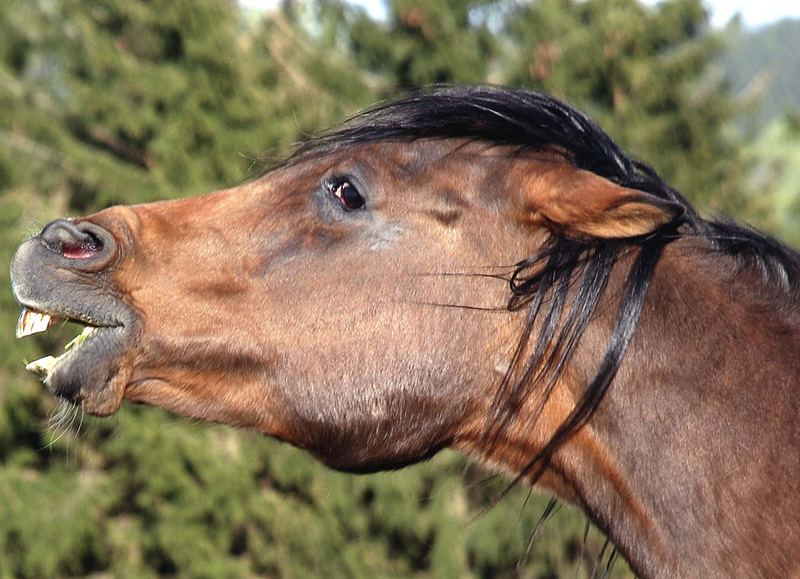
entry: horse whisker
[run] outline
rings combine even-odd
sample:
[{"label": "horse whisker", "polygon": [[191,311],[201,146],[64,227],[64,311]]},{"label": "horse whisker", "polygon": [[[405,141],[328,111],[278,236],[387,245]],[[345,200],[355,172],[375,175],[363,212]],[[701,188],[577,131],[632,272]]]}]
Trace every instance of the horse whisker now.
[{"label": "horse whisker", "polygon": [[66,412],[72,415],[70,418],[69,423],[60,423],[58,428],[62,431],[56,436],[51,438],[49,442],[42,449],[49,449],[59,441],[70,429],[74,423],[77,416],[77,407],[68,404],[69,410]]},{"label": "horse whisker", "polygon": [[416,277],[476,277],[481,278],[496,279],[507,283],[511,281],[509,277],[497,274],[490,274],[471,272],[433,272],[431,273],[425,273],[415,274]]},{"label": "horse whisker", "polygon": [[411,303],[416,305],[451,308],[480,311],[491,312],[499,312],[508,313],[508,309],[505,307],[491,307],[473,306],[461,304],[452,304],[435,302],[415,301],[410,302]]}]

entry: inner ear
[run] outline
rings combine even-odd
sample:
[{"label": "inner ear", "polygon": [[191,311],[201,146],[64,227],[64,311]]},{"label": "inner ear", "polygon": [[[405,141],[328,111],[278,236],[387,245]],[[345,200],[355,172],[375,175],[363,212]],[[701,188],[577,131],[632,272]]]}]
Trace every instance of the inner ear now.
[{"label": "inner ear", "polygon": [[549,164],[537,167],[527,175],[522,191],[523,220],[535,225],[544,226],[563,236],[578,238],[624,239],[648,235],[679,219],[686,211],[681,205],[648,193],[619,185],[591,172],[579,169],[565,163],[555,165]]}]

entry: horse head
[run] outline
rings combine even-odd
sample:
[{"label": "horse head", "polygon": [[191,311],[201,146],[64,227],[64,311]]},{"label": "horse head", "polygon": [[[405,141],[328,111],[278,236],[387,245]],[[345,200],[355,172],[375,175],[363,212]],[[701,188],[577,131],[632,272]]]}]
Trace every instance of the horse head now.
[{"label": "horse head", "polygon": [[[655,576],[697,569],[725,574],[740,543],[718,539],[736,525],[714,510],[755,495],[750,485],[726,487],[721,474],[694,490],[717,506],[697,509],[699,519],[720,529],[687,550],[678,523],[665,506],[691,480],[709,476],[715,460],[693,447],[716,430],[701,422],[714,405],[726,425],[743,411],[717,400],[727,389],[746,387],[745,371],[757,356],[749,350],[721,370],[707,365],[738,352],[720,322],[724,287],[737,296],[779,278],[792,289],[798,260],[788,249],[749,230],[702,220],[685,200],[644,164],[633,160],[584,115],[552,99],[517,89],[442,88],[378,107],[301,146],[292,157],[259,178],[238,187],[193,198],[108,209],[86,217],[53,222],[19,248],[12,264],[13,291],[22,308],[19,335],[42,331],[58,319],[74,320],[88,328],[75,347],[39,368],[50,391],[96,415],[113,414],[124,401],[152,404],[182,415],[255,429],[305,449],[334,468],[359,472],[393,468],[425,459],[444,447],[455,447],[531,482],[539,482],[583,507],[614,539],[639,573]],[[791,333],[793,340],[778,341],[765,329],[751,332],[751,348],[790,357],[786,364],[760,368],[761,386],[784,398],[791,391],[786,376],[798,368],[796,313],[789,323],[776,312],[765,324]],[[751,571],[799,569],[784,539],[777,539]],[[756,275],[747,272],[725,240],[737,236],[762,265]],[[755,310],[748,298],[738,296],[728,323],[746,325]],[[757,402],[750,409],[759,420],[790,415]],[[681,416],[700,423],[677,436],[673,431]],[[698,559],[688,568],[677,554],[689,552]],[[666,481],[658,479],[683,467],[691,471]],[[797,442],[798,432],[786,426],[780,435]],[[796,457],[779,472],[800,472]],[[723,341],[710,352],[706,340]],[[792,291],[777,291],[785,304]]]}]

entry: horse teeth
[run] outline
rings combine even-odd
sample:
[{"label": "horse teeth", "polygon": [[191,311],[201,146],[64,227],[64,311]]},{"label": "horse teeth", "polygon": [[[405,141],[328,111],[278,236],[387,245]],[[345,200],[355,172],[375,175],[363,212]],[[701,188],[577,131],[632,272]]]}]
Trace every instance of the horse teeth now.
[{"label": "horse teeth", "polygon": [[53,323],[55,323],[51,315],[38,312],[23,307],[19,317],[16,332],[16,337],[19,338],[46,331]]},{"label": "horse teeth", "polygon": [[25,369],[32,372],[44,380],[46,380],[53,368],[59,360],[55,357],[51,356],[46,356],[36,360],[27,364]]}]

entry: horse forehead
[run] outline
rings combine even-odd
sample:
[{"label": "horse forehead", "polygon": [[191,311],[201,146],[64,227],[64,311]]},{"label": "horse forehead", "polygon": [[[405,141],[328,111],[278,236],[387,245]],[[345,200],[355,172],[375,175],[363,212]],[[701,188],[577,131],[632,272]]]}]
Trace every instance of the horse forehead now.
[{"label": "horse forehead", "polygon": [[[546,149],[525,149],[475,140],[453,138],[449,139],[424,139],[408,142],[383,142],[362,151],[363,162],[372,169],[378,171],[390,171],[399,177],[404,177],[419,181],[427,181],[437,184],[461,184],[483,178],[511,181],[537,171],[550,171],[557,166],[567,170],[574,168],[562,152]],[[449,187],[438,187],[446,192]]]},{"label": "horse forehead", "polygon": [[[400,195],[405,199],[448,206],[494,205],[509,201],[532,174],[539,171],[551,173],[554,165],[573,168],[562,152],[546,149],[528,149],[463,138],[424,138],[415,140],[390,140],[336,145],[329,151],[310,151],[278,171],[284,184],[294,182],[304,188],[309,180],[317,181],[326,175],[351,173],[365,177],[367,185],[389,194],[390,199]],[[380,203],[380,211],[391,211],[392,207]]]}]

